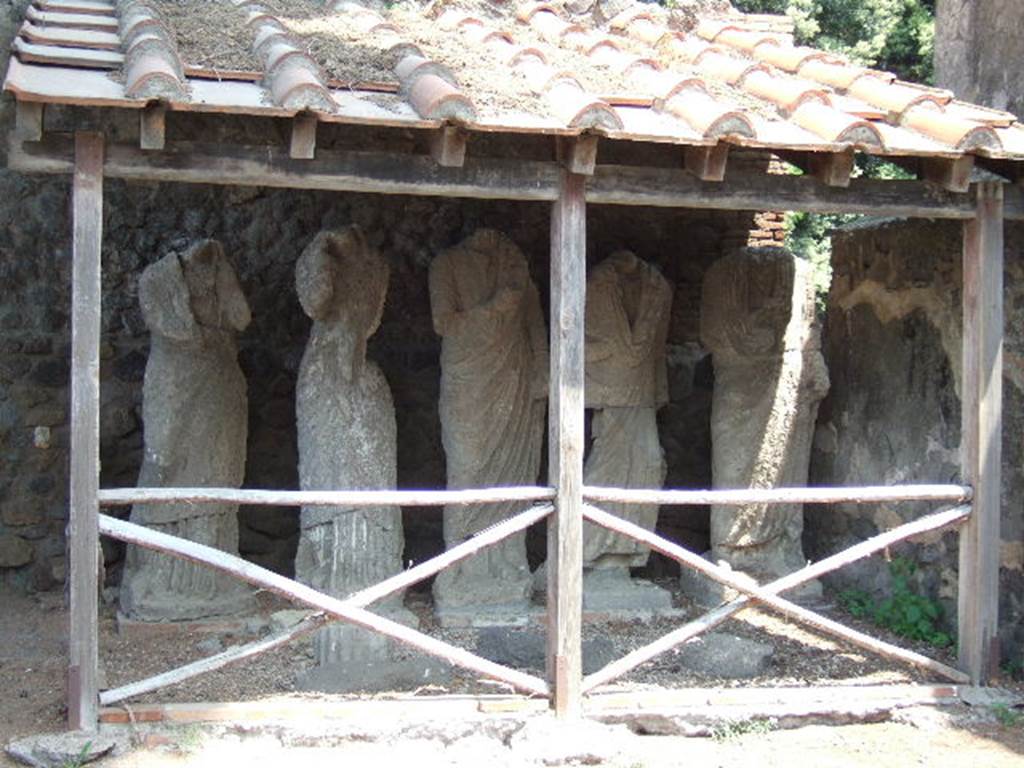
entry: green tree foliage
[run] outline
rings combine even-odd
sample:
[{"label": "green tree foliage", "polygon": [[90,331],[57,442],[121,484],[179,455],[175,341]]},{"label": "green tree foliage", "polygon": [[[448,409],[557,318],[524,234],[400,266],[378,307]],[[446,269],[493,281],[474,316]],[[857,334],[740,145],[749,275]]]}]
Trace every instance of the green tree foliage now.
[{"label": "green tree foliage", "polygon": [[794,19],[799,42],[845,55],[857,63],[892,71],[902,78],[931,84],[933,75],[932,56],[933,52],[935,0],[733,0],[734,7],[744,12],[786,14]]},{"label": "green tree foliage", "polygon": [[[785,14],[794,19],[797,42],[844,55],[856,63],[893,72],[903,79],[930,84],[933,79],[933,61],[935,0],[732,0],[735,9],[749,13]],[[831,278],[831,233],[836,228],[861,218],[857,216],[797,213],[787,216],[787,245],[795,253],[813,263],[819,303],[823,304]],[[859,157],[856,174],[875,178],[907,178],[907,174],[897,167],[873,158]]]}]

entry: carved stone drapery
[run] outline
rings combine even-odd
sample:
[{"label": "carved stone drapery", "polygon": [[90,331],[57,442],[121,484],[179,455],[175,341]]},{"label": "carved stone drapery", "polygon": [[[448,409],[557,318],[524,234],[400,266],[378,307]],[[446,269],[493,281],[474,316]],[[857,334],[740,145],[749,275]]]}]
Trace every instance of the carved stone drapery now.
[{"label": "carved stone drapery", "polygon": [[[707,272],[704,280],[701,323],[702,342],[712,352],[715,376],[712,410],[712,474],[715,488],[764,488],[806,485],[812,436],[819,403],[829,388],[828,374],[821,351],[810,264],[779,248],[749,248],[718,260]],[[749,505],[741,507],[717,506],[711,510],[712,557],[758,578],[777,577],[806,565],[801,542],[803,524],[802,505]]]},{"label": "carved stone drapery", "polygon": [[[440,414],[449,488],[531,485],[536,482],[540,467],[548,366],[547,338],[539,297],[523,254],[512,241],[499,232],[483,229],[436,257],[430,268],[430,293],[434,329],[442,337]],[[490,617],[524,617],[531,586],[525,547],[525,533],[520,533],[439,574],[433,587],[438,614],[464,613],[483,623]],[[523,509],[521,502],[449,507],[444,510],[444,539],[449,547]]]},{"label": "carved stone drapery", "polygon": [[[627,250],[614,253],[594,268],[587,282],[585,404],[595,410],[592,422],[593,444],[584,469],[585,484],[625,488],[661,488],[664,482],[666,466],[658,435],[656,410],[668,402],[667,371],[665,353],[673,289],[655,266],[646,263]],[[622,567],[645,565],[650,551],[637,542],[588,523],[584,531],[584,568],[616,564]],[[603,505],[608,512],[654,531],[658,515],[659,505]]]},{"label": "carved stone drapery", "polygon": [[[246,383],[237,362],[235,335],[250,323],[250,311],[235,274],[218,241],[199,241],[183,254],[171,253],[145,269],[139,281],[139,298],[144,319],[152,335],[143,388],[144,457],[138,480],[139,487],[240,487],[244,477],[247,429]],[[185,620],[238,613],[254,607],[250,590],[235,579],[208,568],[138,547],[129,545],[120,595],[121,610],[127,617],[140,620]],[[237,504],[160,503],[134,505],[130,520],[164,532],[238,554]]]},{"label": "carved stone drapery", "polygon": [[[303,309],[314,321],[300,366],[296,394],[300,486],[304,490],[367,490],[397,487],[397,441],[395,411],[389,386],[376,363],[366,359],[367,341],[380,325],[389,279],[389,266],[355,226],[343,230],[320,232],[303,252],[296,265],[296,287]],[[296,578],[321,591],[340,598],[400,572],[404,541],[399,507],[385,506],[371,508],[305,507],[301,510],[300,536],[296,560]],[[320,665],[378,657],[386,654],[387,640],[357,627],[340,624],[321,630],[314,645]],[[401,612],[401,594],[391,596],[383,606],[392,613]]]}]

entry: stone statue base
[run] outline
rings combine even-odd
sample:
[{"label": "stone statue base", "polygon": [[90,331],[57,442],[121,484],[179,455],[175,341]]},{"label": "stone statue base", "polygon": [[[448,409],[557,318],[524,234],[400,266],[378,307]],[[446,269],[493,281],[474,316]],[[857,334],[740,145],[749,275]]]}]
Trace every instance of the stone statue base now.
[{"label": "stone statue base", "polygon": [[[680,585],[683,595],[699,606],[705,608],[713,608],[743,595],[734,589],[711,579],[686,566],[681,566]],[[817,580],[812,580],[779,595],[784,598],[799,605],[810,608],[821,607],[825,605],[821,583]],[[755,584],[764,585],[780,577],[776,575],[750,573],[735,569],[734,575]],[[729,567],[723,560],[718,565]],[[706,553],[705,558],[710,559]]]},{"label": "stone statue base", "polygon": [[511,603],[507,604],[477,605],[466,605],[447,607],[435,605],[434,612],[435,619],[439,625],[444,628],[524,627],[542,620],[545,614],[545,608],[531,603]]},{"label": "stone statue base", "polygon": [[[583,580],[583,613],[585,621],[599,621],[637,619],[646,620],[659,617],[682,616],[682,612],[672,606],[672,592],[648,581],[631,577],[629,567],[584,568]],[[546,565],[542,564],[534,573],[534,597],[542,604],[546,602],[547,579]]]},{"label": "stone statue base", "polygon": [[[318,664],[297,677],[296,686],[298,690],[338,693],[366,690],[375,691],[401,689],[407,683],[413,686],[436,682],[430,678],[429,664],[424,669],[419,659],[407,659],[408,651],[406,647],[382,634],[345,622],[338,622],[322,629],[314,636],[313,647]],[[418,627],[419,621],[416,615],[400,604],[379,607],[369,606],[369,610],[384,618],[411,627]],[[439,660],[433,666],[436,671],[446,664]]]},{"label": "stone statue base", "polygon": [[632,578],[628,568],[585,568],[583,579],[583,611],[645,618],[666,614],[672,612],[672,597],[671,592],[648,581]]},{"label": "stone statue base", "polygon": [[126,575],[120,591],[120,613],[133,623],[158,622],[212,622],[255,614],[257,610],[254,591],[249,586],[225,575],[215,595],[190,596],[186,593],[166,591],[160,583],[151,584],[146,572]]}]

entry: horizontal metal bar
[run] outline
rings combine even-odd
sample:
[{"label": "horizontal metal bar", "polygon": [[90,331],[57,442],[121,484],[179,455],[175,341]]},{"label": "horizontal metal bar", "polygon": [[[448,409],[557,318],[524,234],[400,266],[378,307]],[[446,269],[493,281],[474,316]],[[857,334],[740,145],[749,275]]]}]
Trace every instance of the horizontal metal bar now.
[{"label": "horizontal metal bar", "polygon": [[885,502],[925,501],[968,502],[972,499],[973,493],[971,486],[948,485],[905,485],[832,488],[828,487],[718,490],[661,490],[629,489],[583,486],[583,498],[588,501],[622,503],[674,505],[724,505],[820,503],[825,504],[845,503],[862,504]]},{"label": "horizontal metal bar", "polygon": [[494,488],[446,490],[314,490],[303,491],[219,488],[124,488],[102,489],[98,492],[100,506],[154,503],[184,502],[189,503],[227,503],[251,505],[367,507],[378,506],[454,506],[485,503],[552,501],[556,495],[554,489],[546,487],[500,487]]}]

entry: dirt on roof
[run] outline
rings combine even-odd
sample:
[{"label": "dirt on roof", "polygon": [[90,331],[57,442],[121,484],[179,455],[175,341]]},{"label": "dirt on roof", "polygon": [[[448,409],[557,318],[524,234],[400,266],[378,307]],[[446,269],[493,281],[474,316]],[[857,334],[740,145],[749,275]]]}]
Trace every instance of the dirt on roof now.
[{"label": "dirt on roof", "polygon": [[163,18],[176,41],[184,65],[216,70],[236,70],[262,72],[262,66],[256,59],[252,50],[253,36],[245,24],[246,18],[242,11],[226,0],[151,0],[151,4]]},{"label": "dirt on roof", "polygon": [[424,14],[422,4],[408,3],[393,9],[389,16],[406,34],[407,39],[420,47],[429,58],[449,68],[456,78],[462,90],[474,103],[480,113],[513,111],[544,115],[548,113],[541,96],[532,91],[524,77],[503,62],[485,46],[471,43],[460,32],[443,29],[431,18]]}]

